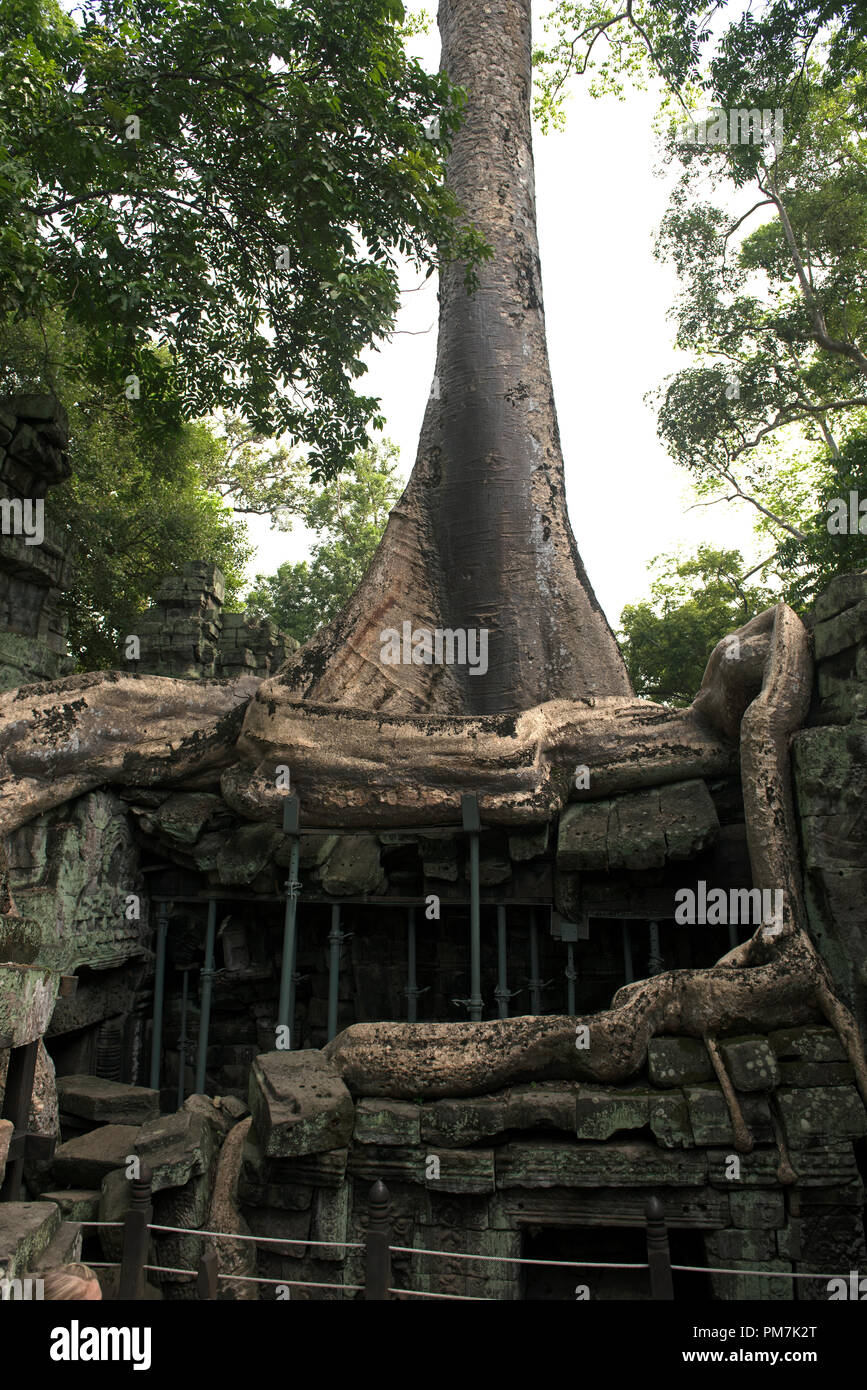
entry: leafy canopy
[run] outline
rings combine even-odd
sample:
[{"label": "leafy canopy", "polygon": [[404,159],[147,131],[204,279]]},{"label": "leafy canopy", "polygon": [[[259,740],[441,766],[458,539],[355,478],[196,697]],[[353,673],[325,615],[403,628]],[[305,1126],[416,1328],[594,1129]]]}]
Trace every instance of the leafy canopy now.
[{"label": "leafy canopy", "polygon": [[388,442],[367,448],[355,457],[351,468],[323,487],[312,486],[305,480],[303,466],[295,464],[295,482],[282,509],[283,523],[287,528],[295,517],[317,535],[309,561],[282,564],[273,576],[258,575],[247,599],[247,606],[259,616],[270,618],[302,643],[339,612],[355,591],[376,551],[392,507],[403,491],[396,447]]},{"label": "leafy canopy", "polygon": [[[56,305],[86,332],[84,373],[121,393],[128,376],[137,375],[157,417],[171,418],[176,399],[187,417],[202,416],[218,407],[243,415],[257,430],[306,446],[313,475],[334,474],[365,441],[368,422],[381,425],[377,401],[356,392],[363,350],[394,327],[400,256],[430,274],[441,260],[464,259],[470,288],[475,264],[489,252],[477,233],[460,222],[459,209],[444,184],[443,159],[466,98],[441,75],[429,75],[404,52],[404,6],[397,0],[171,0],[86,0],[69,16],[52,0],[3,0],[0,16],[0,316],[37,317]],[[427,138],[426,122],[439,118],[440,139]]]}]

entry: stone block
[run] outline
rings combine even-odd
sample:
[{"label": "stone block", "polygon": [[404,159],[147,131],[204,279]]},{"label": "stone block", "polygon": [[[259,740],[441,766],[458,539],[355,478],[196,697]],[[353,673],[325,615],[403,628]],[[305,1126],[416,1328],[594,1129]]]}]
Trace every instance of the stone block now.
[{"label": "stone block", "polygon": [[579,1089],[575,1106],[575,1133],[580,1140],[604,1140],[619,1131],[641,1129],[649,1123],[650,1092],[646,1090],[632,1090],[624,1088],[583,1085]]},{"label": "stone block", "polygon": [[322,890],[327,894],[338,897],[348,897],[382,893],[387,886],[387,879],[380,862],[379,846],[375,837],[367,835],[341,836],[336,847],[323,866],[321,872]]},{"label": "stone block", "polygon": [[[249,1139],[244,1144],[241,1167],[238,1180],[238,1197],[245,1207],[249,1205],[295,1210],[306,1210],[311,1204],[313,1193],[313,1185],[309,1178],[304,1182],[298,1176],[295,1165],[298,1161],[288,1160],[265,1161],[256,1143]],[[345,1152],[340,1177],[342,1182],[346,1159]]]},{"label": "stone block", "polygon": [[342,1263],[345,1259],[348,1252],[340,1247],[340,1243],[347,1243],[348,1220],[350,1201],[350,1184],[345,1184],[338,1189],[330,1190],[325,1189],[317,1192],[312,1210],[311,1240],[339,1242],[333,1248],[321,1247],[316,1250],[317,1258]]},{"label": "stone block", "polygon": [[506,1101],[503,1095],[460,1100],[446,1100],[423,1105],[420,1131],[422,1144],[458,1148],[495,1137],[506,1129]]},{"label": "stone block", "polygon": [[661,787],[658,793],[666,844],[666,857],[674,862],[691,859],[711,848],[719,834],[719,820],[713,800],[704,780],[696,779]]},{"label": "stone block", "polygon": [[354,1142],[401,1146],[410,1146],[420,1143],[420,1130],[421,1106],[392,1100],[362,1099],[355,1109]]},{"label": "stone block", "polygon": [[653,1037],[648,1044],[648,1073],[651,1083],[656,1086],[671,1088],[713,1080],[715,1073],[706,1048],[701,1040],[683,1037]]},{"label": "stone block", "polygon": [[708,1166],[706,1154],[698,1151],[661,1151],[653,1144],[641,1142],[612,1143],[548,1144],[515,1141],[495,1151],[496,1180],[498,1189],[514,1187],[571,1187],[700,1186],[707,1182]]},{"label": "stone block", "polygon": [[689,1116],[689,1108],[685,1097],[681,1091],[670,1091],[665,1093],[651,1092],[648,1107],[648,1119],[651,1130],[659,1145],[665,1149],[693,1147],[695,1143]]},{"label": "stone block", "polygon": [[779,1062],[801,1061],[811,1063],[842,1063],[848,1061],[847,1055],[837,1034],[831,1028],[814,1025],[778,1030],[768,1034],[768,1040]]},{"label": "stone block", "polygon": [[781,1088],[776,1095],[787,1143],[793,1147],[818,1147],[829,1139],[862,1138],[867,1132],[867,1113],[856,1089],[852,1086],[838,1086],[829,1088]]},{"label": "stone block", "polygon": [[731,1038],[720,1042],[720,1051],[732,1084],[739,1092],[759,1092],[772,1090],[779,1084],[780,1076],[775,1055],[767,1039],[759,1036]]},{"label": "stone block", "polygon": [[778,1253],[775,1232],[771,1230],[742,1228],[731,1228],[708,1233],[705,1237],[705,1247],[709,1262],[725,1263],[738,1260],[751,1263],[776,1258]]},{"label": "stone block", "polygon": [[56,1205],[43,1201],[31,1202],[0,1202],[0,1280],[19,1277],[37,1266],[40,1258],[60,1227],[62,1213]]},{"label": "stone block", "polygon": [[505,1128],[509,1130],[559,1129],[570,1133],[574,1132],[576,1113],[576,1087],[558,1086],[554,1083],[542,1083],[536,1086],[530,1085],[512,1087],[506,1095]]},{"label": "stone block", "polygon": [[250,1075],[248,1101],[256,1137],[265,1157],[293,1157],[344,1148],[351,1142],[355,1118],[352,1099],[337,1070],[319,1051],[276,1051],[259,1056],[254,1062]]},{"label": "stone block", "polygon": [[[481,1195],[495,1192],[494,1150],[470,1150],[443,1149],[438,1151],[432,1150],[424,1154],[425,1185],[434,1191],[453,1194]],[[438,1160],[439,1176],[427,1176],[437,1169],[430,1159]]]},{"label": "stone block", "polygon": [[161,1116],[145,1125],[139,1133],[134,1150],[152,1170],[152,1188],[155,1193],[165,1188],[177,1188],[185,1186],[193,1177],[198,1177],[208,1172],[218,1145],[214,1126],[200,1114],[181,1109],[173,1115]]},{"label": "stone block", "polygon": [[547,823],[540,828],[530,831],[511,833],[508,838],[509,856],[513,861],[520,862],[532,860],[546,853],[549,842],[549,827]]},{"label": "stone block", "polygon": [[[705,1085],[684,1088],[694,1140],[697,1145],[708,1146],[723,1144],[734,1144],[734,1134],[727,1104],[720,1085]],[[764,1096],[748,1094],[739,1098],[744,1119],[754,1141],[758,1143],[772,1142],[774,1138],[773,1124],[767,1100]]]},{"label": "stone block", "polygon": [[816,623],[826,621],[867,598],[867,571],[835,576],[815,603],[812,612]]},{"label": "stone block", "polygon": [[251,1234],[267,1238],[257,1244],[257,1250],[279,1255],[282,1259],[301,1260],[308,1254],[307,1240],[310,1236],[312,1209],[300,1211],[254,1207],[245,1213]]},{"label": "stone block", "polygon": [[64,1189],[44,1192],[40,1194],[40,1200],[54,1203],[59,1207],[64,1221],[79,1222],[97,1218],[100,1200],[100,1191],[95,1189]]},{"label": "stone block", "polygon": [[663,867],[666,856],[666,841],[658,794],[655,790],[621,796],[612,800],[608,828],[607,850],[609,871],[621,870],[634,871]]},{"label": "stone block", "polygon": [[813,631],[815,659],[819,662],[827,659],[848,648],[856,645],[867,638],[867,599],[863,599],[834,617],[816,624]]},{"label": "stone block", "polygon": [[557,854],[557,866],[560,871],[608,870],[607,848],[609,820],[612,804],[609,800],[568,805],[561,815],[559,823]]},{"label": "stone block", "polygon": [[58,1181],[69,1187],[99,1188],[105,1175],[117,1169],[125,1167],[128,1157],[138,1152],[136,1146],[142,1132],[138,1126],[110,1124],[67,1141],[57,1148],[51,1162],[51,1169]]},{"label": "stone block", "polygon": [[732,1190],[729,1199],[732,1223],[735,1227],[747,1229],[775,1229],[781,1227],[785,1220],[785,1201],[782,1191],[742,1191]]},{"label": "stone block", "polygon": [[[220,884],[245,885],[251,883],[268,864],[278,846],[283,842],[284,836],[277,827],[264,824],[251,824],[223,834],[216,866]],[[209,842],[211,837],[205,836]]]},{"label": "stone block", "polygon": [[59,1106],[62,1112],[102,1124],[108,1123],[139,1126],[159,1115],[159,1091],[144,1087],[132,1086],[90,1075],[66,1075],[56,1079]]}]

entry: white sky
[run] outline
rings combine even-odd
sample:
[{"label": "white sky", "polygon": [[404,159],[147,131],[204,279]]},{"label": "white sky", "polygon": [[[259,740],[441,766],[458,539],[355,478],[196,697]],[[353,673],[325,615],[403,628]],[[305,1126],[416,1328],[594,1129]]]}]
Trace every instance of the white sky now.
[{"label": "white sky", "polygon": [[[746,556],[761,558],[752,536],[753,509],[722,504],[692,510],[688,475],[673,464],[656,437],[654,412],[642,398],[688,360],[673,349],[673,326],[666,317],[678,284],[672,270],[657,263],[652,254],[653,235],[666,209],[671,176],[654,176],[659,164],[652,125],[658,99],[651,93],[628,93],[623,103],[612,97],[595,100],[577,87],[570,102],[566,132],[534,135],[538,219],[549,350],[565,461],[567,498],[578,546],[598,598],[615,628],[624,605],[647,596],[647,565],[656,555],[705,542],[741,548]],[[387,435],[398,444],[406,474],[412,466],[435,359],[437,312],[435,277],[422,292],[406,296],[394,340],[366,358],[371,368],[358,387],[382,399]],[[247,573],[272,573],[281,562],[304,558],[309,544],[302,532],[271,531],[267,518],[252,518],[248,529],[258,551]],[[430,71],[439,65],[439,40],[435,24],[430,36],[415,40],[414,50]],[[534,3],[537,40],[544,5]],[[408,272],[406,288],[419,282]]]}]

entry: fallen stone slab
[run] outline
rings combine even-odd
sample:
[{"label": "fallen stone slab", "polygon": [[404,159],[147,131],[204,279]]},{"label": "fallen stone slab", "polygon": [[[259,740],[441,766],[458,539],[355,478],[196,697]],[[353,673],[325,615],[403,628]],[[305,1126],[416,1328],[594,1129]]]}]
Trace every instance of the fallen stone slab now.
[{"label": "fallen stone slab", "polygon": [[67,1141],[56,1149],[51,1164],[51,1170],[57,1181],[71,1187],[98,1188],[107,1174],[126,1165],[128,1158],[136,1152],[136,1143],[141,1132],[138,1126],[111,1124]]},{"label": "fallen stone slab", "polygon": [[97,1219],[100,1201],[100,1190],[85,1188],[44,1191],[40,1196],[40,1201],[53,1202],[58,1206],[65,1221],[81,1222],[91,1219]]},{"label": "fallen stone slab", "polygon": [[209,1170],[218,1143],[216,1126],[206,1117],[194,1110],[183,1109],[172,1115],[161,1116],[145,1125],[138,1133],[135,1152],[152,1171],[152,1190],[155,1194],[163,1189],[184,1187],[191,1178],[200,1176]]},{"label": "fallen stone slab", "polygon": [[61,1111],[74,1116],[103,1124],[109,1123],[140,1126],[159,1115],[159,1091],[148,1088],[133,1086],[90,1075],[72,1075],[57,1078],[58,1097]]},{"label": "fallen stone slab", "polygon": [[58,1206],[43,1201],[31,1202],[0,1202],[0,1280],[18,1277],[33,1269],[60,1226],[61,1214]]},{"label": "fallen stone slab", "polygon": [[355,1120],[355,1112],[351,1097],[336,1068],[317,1050],[299,1052],[276,1051],[258,1056],[251,1067],[248,1098],[256,1138],[265,1157],[292,1157],[344,1148],[350,1143]]}]

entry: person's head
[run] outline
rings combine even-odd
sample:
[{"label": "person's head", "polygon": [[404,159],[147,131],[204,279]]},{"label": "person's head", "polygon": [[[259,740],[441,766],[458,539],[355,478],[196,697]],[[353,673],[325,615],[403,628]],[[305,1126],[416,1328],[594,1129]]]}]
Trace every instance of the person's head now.
[{"label": "person's head", "polygon": [[44,1280],[44,1297],[45,1301],[80,1300],[90,1301],[101,1300],[102,1294],[96,1273],[87,1265],[79,1263],[72,1263],[55,1267],[39,1275]]}]

